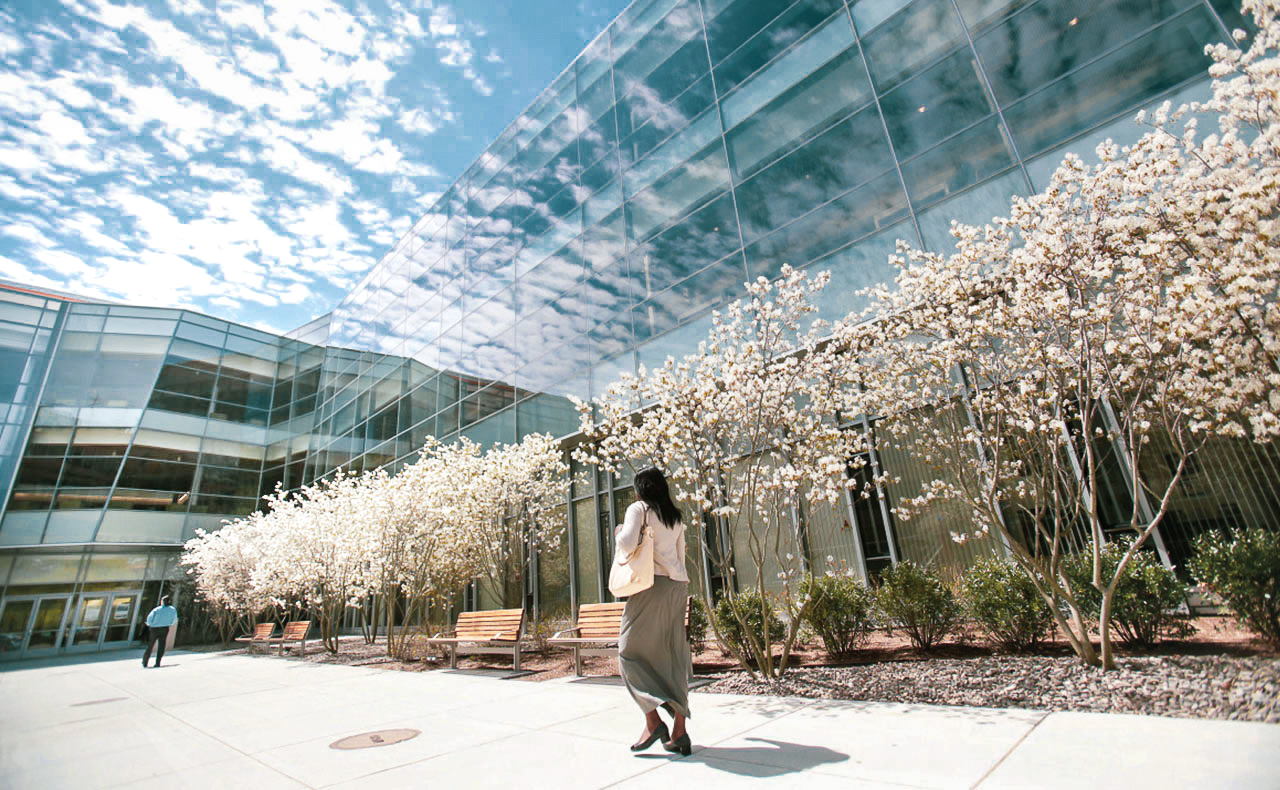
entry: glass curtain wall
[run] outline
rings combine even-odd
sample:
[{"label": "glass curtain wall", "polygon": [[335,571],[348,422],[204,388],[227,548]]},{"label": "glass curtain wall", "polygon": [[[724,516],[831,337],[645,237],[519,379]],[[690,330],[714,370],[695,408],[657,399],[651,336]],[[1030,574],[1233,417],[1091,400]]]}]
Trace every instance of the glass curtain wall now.
[{"label": "glass curtain wall", "polygon": [[[1005,209],[1009,196],[1039,189],[1067,149],[1088,153],[1102,136],[1137,135],[1131,113],[1162,98],[1196,98],[1205,90],[1205,44],[1224,40],[1235,21],[1204,0],[1109,0],[1085,5],[1069,0],[639,0],[625,10],[459,178],[333,313],[306,479],[339,468],[397,467],[410,460],[425,435],[506,443],[535,430],[569,436],[577,423],[566,396],[590,397],[624,372],[693,350],[709,327],[708,311],[735,297],[747,278],[776,276],[783,263],[833,272],[820,310],[831,318],[859,307],[855,291],[892,276],[886,260],[897,239],[945,252],[950,219],[982,222]],[[965,514],[939,513],[913,524],[892,524],[892,501],[906,489],[853,505],[866,562],[878,568],[894,560],[894,531],[900,556],[960,566],[991,546],[956,548],[948,536]],[[582,601],[602,594],[587,564],[607,561],[608,536],[619,502],[608,484],[573,501],[574,563]],[[825,556],[849,555],[854,523],[845,529],[843,512],[811,516]],[[905,480],[920,476],[903,458],[885,458]],[[398,360],[412,360],[411,371],[390,372]],[[398,386],[398,405],[380,403]]]}]

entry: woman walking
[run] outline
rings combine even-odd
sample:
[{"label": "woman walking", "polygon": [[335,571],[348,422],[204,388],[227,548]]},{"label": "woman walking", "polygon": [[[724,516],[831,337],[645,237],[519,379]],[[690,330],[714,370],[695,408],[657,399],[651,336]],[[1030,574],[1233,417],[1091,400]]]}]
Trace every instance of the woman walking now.
[{"label": "woman walking", "polygon": [[[666,750],[688,756],[692,745],[686,730],[691,657],[684,626],[688,597],[688,577],[685,565],[685,529],[681,514],[671,499],[666,479],[660,470],[652,468],[637,473],[633,487],[639,500],[629,507],[615,537],[619,552],[632,553],[643,539],[653,539],[654,585],[627,598],[623,615],[619,643],[619,671],[628,690],[645,715],[645,729],[641,740],[630,747],[633,752],[645,749],[661,739]],[[675,718],[670,732],[656,710],[662,707]]]}]

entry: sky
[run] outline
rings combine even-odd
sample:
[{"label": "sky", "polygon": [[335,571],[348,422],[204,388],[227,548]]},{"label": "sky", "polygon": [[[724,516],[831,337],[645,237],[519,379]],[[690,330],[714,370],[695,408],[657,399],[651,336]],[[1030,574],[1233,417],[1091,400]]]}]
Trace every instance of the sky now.
[{"label": "sky", "polygon": [[436,198],[627,4],[622,0],[314,0],[8,0],[0,5],[0,280],[132,304],[179,307],[282,333],[328,311],[389,250]]}]

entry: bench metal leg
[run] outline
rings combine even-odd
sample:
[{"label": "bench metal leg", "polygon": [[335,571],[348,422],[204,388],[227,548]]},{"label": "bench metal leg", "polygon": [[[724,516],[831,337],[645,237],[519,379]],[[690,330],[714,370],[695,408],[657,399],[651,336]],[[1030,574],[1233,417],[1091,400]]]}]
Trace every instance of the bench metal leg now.
[{"label": "bench metal leg", "polygon": [[574,653],[575,672],[578,677],[582,677],[584,673],[582,660],[581,649],[575,646],[573,649]]},{"label": "bench metal leg", "polygon": [[450,655],[450,669],[457,669],[457,649],[456,645],[449,645]]},{"label": "bench metal leg", "polygon": [[513,648],[513,668],[516,672],[520,670],[520,650],[518,646]]}]

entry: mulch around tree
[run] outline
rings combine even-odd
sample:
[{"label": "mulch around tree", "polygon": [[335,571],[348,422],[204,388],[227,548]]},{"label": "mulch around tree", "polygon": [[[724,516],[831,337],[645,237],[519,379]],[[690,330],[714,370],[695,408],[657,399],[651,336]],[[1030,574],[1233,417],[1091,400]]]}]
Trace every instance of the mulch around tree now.
[{"label": "mulch around tree", "polygon": [[[753,680],[739,668],[735,659],[711,645],[694,656],[695,673],[713,682],[703,690],[723,693],[776,694],[875,701],[1135,713],[1280,722],[1280,651],[1249,634],[1228,617],[1202,617],[1191,621],[1194,630],[1186,637],[1163,641],[1146,651],[1117,647],[1118,671],[1105,673],[1081,666],[1064,639],[1053,640],[1028,655],[1007,655],[992,648],[973,627],[964,630],[927,652],[913,647],[902,633],[875,632],[853,655],[834,661],[816,640],[796,644],[787,676],[780,681]],[[382,637],[368,645],[361,636],[345,636],[336,655],[325,651],[318,640],[310,641],[304,661],[416,672],[448,668],[447,659],[416,648],[410,661],[388,657]],[[549,649],[522,653],[520,680],[534,682],[573,675],[572,651]],[[511,671],[511,660],[495,655],[459,657],[458,669]],[[604,657],[584,658],[584,671],[587,676],[617,676],[616,660]],[[300,660],[295,646],[286,650],[285,660]],[[277,661],[276,653],[252,652]],[[242,646],[225,654],[247,654]],[[222,650],[212,645],[195,649]]]}]

